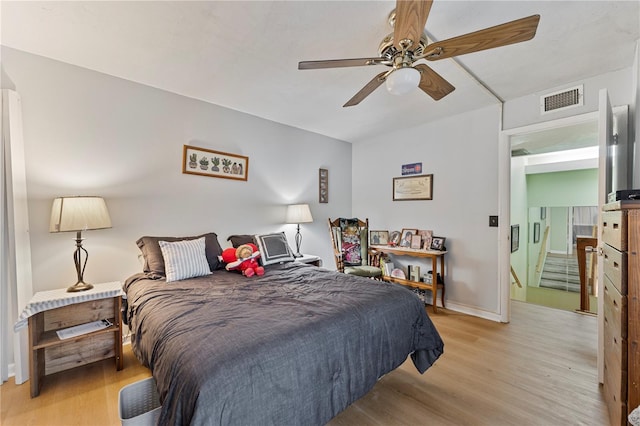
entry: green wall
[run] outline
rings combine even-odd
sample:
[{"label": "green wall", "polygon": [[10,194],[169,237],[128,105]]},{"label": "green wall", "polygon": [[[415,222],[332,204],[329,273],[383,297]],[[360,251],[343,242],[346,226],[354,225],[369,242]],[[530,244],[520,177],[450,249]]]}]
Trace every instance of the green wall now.
[{"label": "green wall", "polygon": [[598,183],[598,169],[585,169],[579,170],[534,174],[530,174],[526,176],[527,182],[528,207],[539,207],[546,206],[550,207],[573,206],[594,206],[598,205],[597,193]]},{"label": "green wall", "polygon": [[567,252],[568,230],[568,218],[569,212],[568,207],[553,207],[549,209],[550,213],[550,219],[549,250],[552,251],[565,253]]}]

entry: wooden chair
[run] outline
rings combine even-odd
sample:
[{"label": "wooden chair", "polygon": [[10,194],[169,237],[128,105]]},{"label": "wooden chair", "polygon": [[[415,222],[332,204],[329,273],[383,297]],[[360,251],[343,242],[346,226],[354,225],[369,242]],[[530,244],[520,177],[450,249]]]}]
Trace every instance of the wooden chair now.
[{"label": "wooden chair", "polygon": [[[361,276],[376,279],[382,279],[382,272],[379,261],[381,254],[374,250],[370,250],[368,246],[368,219],[363,220],[357,219],[343,219],[339,218],[332,221],[329,217],[328,222],[329,228],[334,254],[334,258],[337,270],[346,274]],[[346,222],[350,225],[345,227]]]}]

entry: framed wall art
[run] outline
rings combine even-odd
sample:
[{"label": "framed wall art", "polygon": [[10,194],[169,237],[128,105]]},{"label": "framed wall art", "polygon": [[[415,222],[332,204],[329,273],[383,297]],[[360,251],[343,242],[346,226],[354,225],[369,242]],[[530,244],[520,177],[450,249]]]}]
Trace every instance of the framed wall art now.
[{"label": "framed wall art", "polygon": [[540,239],[540,224],[539,222],[535,222],[534,224],[533,231],[533,242],[535,243],[539,243]]},{"label": "framed wall art", "polygon": [[393,201],[412,200],[432,200],[433,180],[433,174],[427,174],[429,175],[424,175],[400,177],[393,178]]},{"label": "framed wall art", "polygon": [[247,181],[248,175],[249,157],[218,151],[186,145],[183,146],[183,156],[182,173],[189,174]]},{"label": "framed wall art", "polygon": [[328,203],[328,169],[319,168],[319,203]]},{"label": "framed wall art", "polygon": [[511,251],[512,253],[518,250],[519,248],[519,225],[511,225]]}]

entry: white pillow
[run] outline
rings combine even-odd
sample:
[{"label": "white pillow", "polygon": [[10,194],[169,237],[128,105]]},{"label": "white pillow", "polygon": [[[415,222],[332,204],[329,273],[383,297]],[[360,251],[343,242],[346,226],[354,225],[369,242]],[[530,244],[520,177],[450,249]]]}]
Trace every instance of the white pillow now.
[{"label": "white pillow", "polygon": [[165,263],[166,279],[167,283],[174,281],[211,274],[205,251],[205,237],[195,239],[172,242],[162,241],[158,241]]}]

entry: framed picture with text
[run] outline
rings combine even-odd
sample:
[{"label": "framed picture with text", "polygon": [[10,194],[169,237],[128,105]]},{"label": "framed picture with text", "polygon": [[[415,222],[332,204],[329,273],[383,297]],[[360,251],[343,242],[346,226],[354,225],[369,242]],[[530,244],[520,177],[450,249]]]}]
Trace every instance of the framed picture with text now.
[{"label": "framed picture with text", "polygon": [[393,178],[393,201],[412,200],[432,200],[433,182],[433,174],[429,174],[427,175],[422,175],[399,177]]}]

